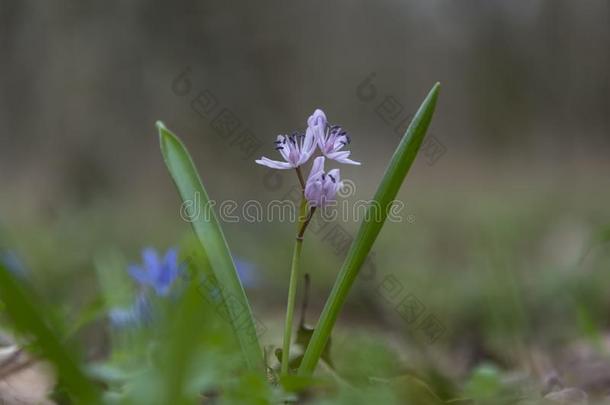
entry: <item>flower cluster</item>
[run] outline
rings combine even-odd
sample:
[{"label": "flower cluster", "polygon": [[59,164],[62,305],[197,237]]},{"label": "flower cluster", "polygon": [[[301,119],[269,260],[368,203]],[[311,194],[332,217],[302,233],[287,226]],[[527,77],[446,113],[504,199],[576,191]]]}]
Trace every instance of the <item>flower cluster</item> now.
[{"label": "flower cluster", "polygon": [[[139,290],[133,302],[129,306],[112,308],[108,313],[111,324],[117,329],[121,329],[145,325],[154,318],[153,300],[157,297],[164,299],[175,295],[172,291],[178,277],[183,273],[184,265],[179,264],[177,250],[173,248],[167,250],[166,254],[160,255],[154,248],[145,248],[142,252],[142,265],[130,265],[127,270],[132,279],[138,284]],[[245,260],[233,257],[240,280],[245,287],[254,287],[258,283],[256,266]],[[213,293],[220,295],[220,289],[216,289]]]},{"label": "flower cluster", "polygon": [[131,277],[141,285],[152,287],[158,296],[167,296],[174,281],[178,275],[179,271],[179,267],[177,257],[177,251],[174,249],[170,249],[166,252],[165,256],[161,259],[155,250],[151,248],[147,248],[142,252],[143,266],[131,265],[128,270]]},{"label": "flower cluster", "polygon": [[255,162],[274,169],[296,169],[300,177],[300,167],[308,161],[318,147],[322,156],[316,157],[309,175],[306,181],[303,185],[305,198],[312,207],[322,207],[334,199],[343,184],[340,179],[340,169],[334,169],[324,172],[325,158],[346,164],[359,165],[361,164],[348,158],[352,152],[342,149],[351,142],[349,135],[343,128],[337,125],[330,125],[324,112],[320,109],[316,109],[308,119],[305,133],[295,133],[291,135],[278,135],[275,145],[285,161],[278,161],[263,157]]},{"label": "flower cluster", "polygon": [[332,169],[327,174],[324,170],[325,157],[317,157],[314,161],[310,174],[307,180],[304,192],[305,197],[312,207],[324,207],[328,201],[334,200],[337,193],[341,188],[343,184],[340,180],[340,173],[339,169]]}]

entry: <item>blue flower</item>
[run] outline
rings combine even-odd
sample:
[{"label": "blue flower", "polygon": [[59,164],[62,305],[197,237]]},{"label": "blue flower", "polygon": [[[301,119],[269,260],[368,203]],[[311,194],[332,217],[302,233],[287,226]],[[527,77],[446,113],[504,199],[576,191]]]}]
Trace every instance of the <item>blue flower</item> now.
[{"label": "blue flower", "polygon": [[140,294],[136,299],[135,303],[126,308],[115,308],[109,311],[108,315],[113,326],[118,329],[142,325],[149,321],[152,317],[152,313],[150,303],[144,294]]},{"label": "blue flower", "polygon": [[255,287],[258,283],[258,277],[256,267],[253,263],[233,257],[234,262],[237,270],[238,275],[244,287]]},{"label": "blue flower", "polygon": [[159,296],[168,296],[172,285],[179,273],[179,266],[177,258],[177,251],[174,249],[169,249],[163,258],[161,259],[156,251],[151,248],[147,248],[142,252],[143,266],[131,265],[128,270],[133,279],[143,286],[151,286]]}]

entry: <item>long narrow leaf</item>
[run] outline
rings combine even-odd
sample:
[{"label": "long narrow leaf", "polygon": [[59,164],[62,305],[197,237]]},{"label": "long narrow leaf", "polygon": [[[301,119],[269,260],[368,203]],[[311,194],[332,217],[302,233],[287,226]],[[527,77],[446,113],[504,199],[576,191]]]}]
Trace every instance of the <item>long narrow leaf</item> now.
[{"label": "long narrow leaf", "polygon": [[168,169],[184,203],[183,207],[191,207],[188,218],[210,263],[227,307],[228,319],[242,350],[248,368],[262,370],[263,365],[262,361],[263,357],[256,333],[253,317],[245,292],[239,278],[225,238],[193,162],[186,148],[181,141],[160,122],[156,122],[159,132],[161,150]]},{"label": "long narrow leaf", "polygon": [[54,365],[64,388],[76,399],[78,403],[89,404],[100,403],[100,393],[98,389],[85,375],[70,351],[65,346],[46,320],[42,313],[45,307],[37,302],[32,292],[25,289],[21,282],[17,281],[7,269],[0,262],[0,297],[6,308],[6,312],[17,331],[29,337],[34,337],[33,345],[39,354]]},{"label": "long narrow leaf", "polygon": [[299,369],[299,374],[307,375],[312,373],[323,351],[339,313],[344,303],[353,283],[375,240],[384,224],[388,211],[396,196],[420,148],[433,114],[440,87],[438,82],[431,90],[416,114],[396,150],[373,199],[374,203],[368,207],[368,211],[351,246],[325,306]]}]

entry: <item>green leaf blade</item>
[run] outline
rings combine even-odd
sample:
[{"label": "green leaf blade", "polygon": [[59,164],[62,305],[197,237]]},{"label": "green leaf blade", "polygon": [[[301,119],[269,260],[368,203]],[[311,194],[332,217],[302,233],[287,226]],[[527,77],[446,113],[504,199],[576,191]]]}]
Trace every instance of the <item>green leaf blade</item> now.
[{"label": "green leaf blade", "polygon": [[308,375],[313,372],[328,340],[339,313],[360,270],[386,220],[388,211],[396,196],[420,148],[433,115],[441,85],[436,82],[417,112],[392,157],[373,199],[374,204],[369,207],[366,215],[352,244],[318,322],[311,340],[307,348],[299,370],[299,375]]},{"label": "green leaf blade", "polygon": [[225,238],[191,157],[186,148],[179,138],[166,128],[163,123],[157,121],[161,150],[167,167],[183,202],[192,206],[196,215],[189,219],[195,233],[218,281],[223,298],[223,302],[231,304],[229,310],[230,315],[228,320],[238,341],[243,353],[246,364],[249,369],[263,370],[263,356],[258,340],[250,306],[233,261]]}]

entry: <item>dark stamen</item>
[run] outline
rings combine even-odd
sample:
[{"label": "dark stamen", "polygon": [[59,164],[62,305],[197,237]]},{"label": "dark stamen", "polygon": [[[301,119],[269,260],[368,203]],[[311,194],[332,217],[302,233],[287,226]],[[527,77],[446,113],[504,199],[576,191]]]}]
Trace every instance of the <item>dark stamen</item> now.
[{"label": "dark stamen", "polygon": [[281,150],[285,147],[281,146],[278,146],[274,149],[279,150]]},{"label": "dark stamen", "polygon": [[328,176],[330,177],[333,183],[337,182],[336,181],[335,178],[331,175],[329,174]]}]

